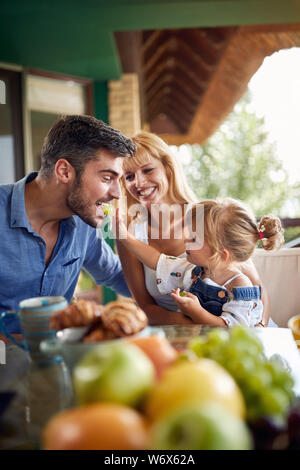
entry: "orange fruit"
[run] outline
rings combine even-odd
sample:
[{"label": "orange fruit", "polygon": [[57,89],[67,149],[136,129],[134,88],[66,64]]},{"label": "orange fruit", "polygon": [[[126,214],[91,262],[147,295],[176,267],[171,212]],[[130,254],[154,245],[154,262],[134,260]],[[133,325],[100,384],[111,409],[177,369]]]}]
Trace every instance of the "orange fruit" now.
[{"label": "orange fruit", "polygon": [[151,335],[147,337],[140,337],[134,338],[129,340],[130,343],[134,344],[140,348],[150,359],[154,365],[157,379],[161,378],[166,368],[167,368],[174,363],[178,356],[177,351],[173,348],[169,342],[165,337],[161,337],[157,335]]},{"label": "orange fruit", "polygon": [[106,402],[101,402],[66,410],[52,417],[46,425],[42,433],[42,442],[44,450],[140,450],[147,449],[149,436],[148,433],[148,427],[144,417],[134,409],[122,405]]}]

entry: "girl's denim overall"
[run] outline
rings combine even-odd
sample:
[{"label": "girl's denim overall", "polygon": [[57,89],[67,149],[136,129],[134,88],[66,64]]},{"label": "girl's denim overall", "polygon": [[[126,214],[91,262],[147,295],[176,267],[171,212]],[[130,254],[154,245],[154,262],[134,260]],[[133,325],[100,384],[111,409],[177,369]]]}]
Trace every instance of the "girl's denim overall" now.
[{"label": "girl's denim overall", "polygon": [[219,287],[207,284],[200,278],[202,271],[202,267],[198,266],[193,270],[193,276],[195,278],[189,290],[189,292],[197,296],[202,307],[214,315],[219,316],[222,314],[222,308],[224,304],[232,299],[237,300],[257,300],[261,298],[261,289],[259,286],[245,287],[233,287],[232,294],[226,289],[223,287]]}]

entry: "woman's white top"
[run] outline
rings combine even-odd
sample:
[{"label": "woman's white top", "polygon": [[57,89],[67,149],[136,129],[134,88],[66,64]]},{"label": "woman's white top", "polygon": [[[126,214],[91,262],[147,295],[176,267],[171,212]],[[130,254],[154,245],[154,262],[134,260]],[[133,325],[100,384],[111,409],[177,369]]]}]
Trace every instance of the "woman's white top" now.
[{"label": "woman's white top", "polygon": [[[148,292],[151,296],[157,305],[167,310],[174,311],[180,311],[176,304],[173,300],[170,293],[161,294],[157,287],[156,276],[156,271],[151,269],[144,265],[143,264],[144,270],[145,282],[146,288]],[[144,243],[148,244],[148,225],[146,221],[140,223],[136,223],[135,228],[135,237]],[[186,252],[179,256],[181,258],[186,258]]]}]

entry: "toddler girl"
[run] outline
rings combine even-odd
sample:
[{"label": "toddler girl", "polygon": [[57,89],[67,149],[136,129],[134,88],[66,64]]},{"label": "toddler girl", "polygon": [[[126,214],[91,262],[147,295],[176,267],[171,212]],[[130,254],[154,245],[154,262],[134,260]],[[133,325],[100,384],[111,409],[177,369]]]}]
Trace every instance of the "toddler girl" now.
[{"label": "toddler girl", "polygon": [[[196,323],[217,326],[232,326],[239,324],[246,326],[263,326],[262,321],[263,303],[262,305],[260,286],[254,286],[246,275],[241,272],[240,265],[250,259],[258,241],[262,239],[262,245],[265,250],[279,249],[284,240],[282,227],[279,219],[271,215],[263,217],[257,225],[254,217],[246,207],[239,201],[228,198],[221,200],[207,200],[193,206],[191,215],[192,225],[187,231],[186,246],[186,258],[179,258],[162,254],[153,247],[145,244],[128,233],[124,223],[118,221],[119,230],[122,237],[119,241],[124,244],[143,263],[151,269],[156,270],[157,285],[161,294],[170,294],[181,311]],[[200,244],[197,235],[194,239],[191,234],[197,220],[196,212],[202,205],[204,226],[203,228],[204,242]]]}]

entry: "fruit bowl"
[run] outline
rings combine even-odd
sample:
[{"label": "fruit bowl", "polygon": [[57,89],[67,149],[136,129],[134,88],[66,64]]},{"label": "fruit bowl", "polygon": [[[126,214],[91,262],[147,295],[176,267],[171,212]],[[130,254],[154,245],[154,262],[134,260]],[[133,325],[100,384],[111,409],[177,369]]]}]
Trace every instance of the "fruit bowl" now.
[{"label": "fruit bowl", "polygon": [[81,339],[87,331],[87,327],[75,327],[57,331],[56,338],[42,341],[40,345],[40,349],[45,355],[45,357],[62,356],[71,373],[75,365],[82,357],[96,346],[105,345],[109,343],[117,343],[125,341],[132,338],[149,336],[154,334],[161,336],[165,336],[164,332],[161,328],[151,327],[147,327],[133,335],[123,337],[94,343],[87,343],[81,342]]},{"label": "fruit bowl", "polygon": [[191,338],[196,337],[200,335],[204,335],[208,331],[212,328],[211,327],[198,324],[193,325],[166,325],[162,326],[163,331],[166,337],[170,343],[176,350],[181,351],[185,350]]}]

